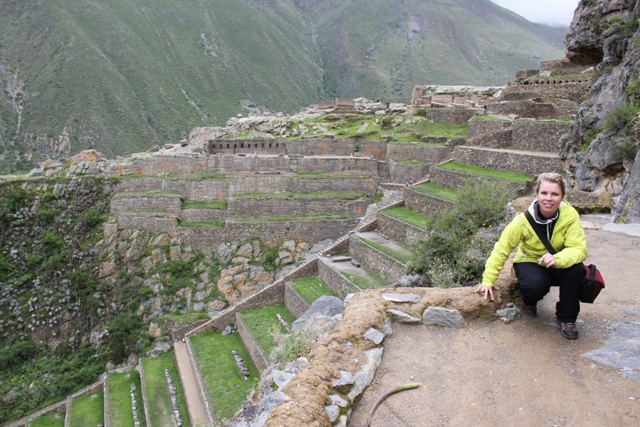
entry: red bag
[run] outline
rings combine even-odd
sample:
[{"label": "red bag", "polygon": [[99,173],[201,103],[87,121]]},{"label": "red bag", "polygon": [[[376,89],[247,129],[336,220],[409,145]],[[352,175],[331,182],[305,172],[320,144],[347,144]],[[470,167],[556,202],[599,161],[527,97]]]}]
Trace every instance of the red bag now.
[{"label": "red bag", "polygon": [[585,276],[582,280],[582,289],[580,299],[581,302],[586,303],[593,303],[602,289],[605,288],[605,283],[603,277],[594,264],[587,266],[585,264]]}]

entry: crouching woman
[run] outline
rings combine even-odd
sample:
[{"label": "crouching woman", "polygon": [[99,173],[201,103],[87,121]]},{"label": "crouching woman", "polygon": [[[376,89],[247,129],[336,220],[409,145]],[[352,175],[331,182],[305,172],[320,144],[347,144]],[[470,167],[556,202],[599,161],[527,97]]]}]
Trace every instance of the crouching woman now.
[{"label": "crouching woman", "polygon": [[[536,187],[536,198],[528,209],[534,220],[532,225],[523,214],[517,215],[505,229],[486,263],[482,283],[476,290],[493,300],[493,286],[510,253],[519,245],[514,261],[514,269],[520,285],[518,296],[522,299],[522,310],[528,315],[537,316],[537,304],[549,291],[551,286],[559,286],[559,300],[556,305],[556,317],[564,337],[568,339],[578,339],[578,332],[575,323],[580,310],[580,281],[584,276],[584,267],[583,262],[587,255],[586,240],[578,212],[563,200],[565,195],[565,184],[561,175],[554,173],[543,173],[538,176]],[[552,254],[547,250],[533,227],[546,236],[557,253]]]}]

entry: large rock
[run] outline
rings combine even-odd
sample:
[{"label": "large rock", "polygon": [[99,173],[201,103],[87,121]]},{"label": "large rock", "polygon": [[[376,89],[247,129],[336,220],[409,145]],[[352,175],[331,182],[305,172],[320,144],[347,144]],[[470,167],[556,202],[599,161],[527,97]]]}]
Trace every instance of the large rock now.
[{"label": "large rock", "polygon": [[319,315],[332,317],[343,312],[343,302],[339,298],[330,296],[323,296],[314,301],[309,309],[299,318],[293,322],[292,327],[296,330],[301,330],[312,316]]}]

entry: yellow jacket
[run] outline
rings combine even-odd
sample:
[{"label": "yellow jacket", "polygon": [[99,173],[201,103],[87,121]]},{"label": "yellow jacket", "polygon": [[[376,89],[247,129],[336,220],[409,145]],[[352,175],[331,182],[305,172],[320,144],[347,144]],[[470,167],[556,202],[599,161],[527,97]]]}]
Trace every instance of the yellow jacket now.
[{"label": "yellow jacket", "polygon": [[[498,277],[501,270],[510,253],[520,244],[513,263],[529,262],[538,263],[538,259],[548,252],[523,214],[518,214],[505,229],[487,261],[483,275],[482,286],[493,286]],[[567,268],[583,261],[587,255],[586,238],[580,220],[578,212],[566,202],[562,202],[559,208],[559,216],[554,227],[550,243],[558,253],[553,255],[556,260],[555,268]],[[533,214],[531,206],[528,210]]]}]

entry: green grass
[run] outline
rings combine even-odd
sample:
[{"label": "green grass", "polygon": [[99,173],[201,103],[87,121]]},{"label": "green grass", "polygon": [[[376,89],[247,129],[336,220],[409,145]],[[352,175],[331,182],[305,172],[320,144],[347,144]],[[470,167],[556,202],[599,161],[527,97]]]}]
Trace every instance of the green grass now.
[{"label": "green grass", "polygon": [[502,119],[494,116],[486,115],[484,116],[475,116],[470,119],[473,121],[510,121],[507,119]]},{"label": "green grass", "polygon": [[98,392],[100,393],[91,394],[80,397],[73,400],[71,414],[70,427],[81,427],[96,426],[104,423],[104,392]]},{"label": "green grass", "polygon": [[183,426],[189,427],[190,425],[184,393],[176,366],[174,356],[172,351],[168,351],[155,358],[145,358],[141,360],[145,375],[149,417],[151,426],[171,426],[173,412],[170,394],[164,371],[168,369],[172,377],[174,386],[176,387],[176,395],[181,417],[183,421]]},{"label": "green grass", "polygon": [[264,350],[266,355],[269,356],[275,347],[273,341],[272,333],[275,327],[282,332],[286,332],[283,325],[279,321],[276,314],[280,314],[285,321],[290,325],[295,320],[283,303],[276,305],[268,306],[258,309],[246,311],[241,313],[247,325],[251,330]]},{"label": "green grass", "polygon": [[376,193],[374,197],[371,199],[371,203],[377,203],[381,201],[384,195],[383,193],[379,192],[380,193]]},{"label": "green grass", "polygon": [[357,235],[357,238],[387,255],[401,262],[406,265],[410,263],[413,259],[415,255],[411,249],[400,243],[395,242],[405,250],[400,250],[389,247],[385,245],[380,244],[367,239]]},{"label": "green grass", "polygon": [[181,221],[179,224],[180,227],[189,228],[205,228],[203,227],[219,228],[224,227],[225,223],[218,221]]},{"label": "green grass", "polygon": [[152,191],[150,192],[123,192],[116,194],[113,198],[115,199],[137,197],[159,198],[170,197],[181,197],[181,194],[177,192],[173,192],[167,191],[168,192],[158,191]]},{"label": "green grass", "polygon": [[206,320],[211,318],[207,313],[199,311],[192,311],[185,313],[175,313],[167,314],[164,316],[174,320],[178,326],[178,327],[182,327],[187,325],[201,320]]},{"label": "green grass", "polygon": [[64,411],[59,413],[46,415],[33,420],[27,424],[27,427],[64,427],[65,415]]},{"label": "green grass", "polygon": [[493,178],[523,183],[534,178],[531,176],[516,174],[489,169],[455,162],[451,162],[435,166],[438,168],[454,171],[461,172]]},{"label": "green grass", "polygon": [[399,207],[395,208],[389,209],[382,211],[382,214],[390,217],[395,218],[408,223],[421,229],[426,230],[426,226],[427,218],[422,215],[415,212],[405,207]]},{"label": "green grass", "polygon": [[573,120],[569,119],[539,119],[535,122],[545,123],[562,124],[571,124]]},{"label": "green grass", "polygon": [[138,411],[138,416],[142,426],[145,426],[144,417],[144,412],[141,389],[139,372],[134,370],[126,373],[116,373],[109,375],[108,379],[109,383],[109,400],[107,404],[111,419],[112,425],[122,427],[134,427],[131,393],[131,384],[135,385],[135,394]]},{"label": "green grass", "polygon": [[457,194],[454,190],[452,190],[429,183],[423,183],[425,184],[416,185],[410,188],[415,191],[432,196],[440,198],[445,200],[454,201],[456,200]]},{"label": "green grass", "polygon": [[312,304],[317,299],[322,296],[336,296],[334,292],[317,277],[309,277],[305,278],[299,279],[292,281],[293,288],[300,294],[307,303]]},{"label": "green grass", "polygon": [[380,276],[376,273],[366,267],[362,266],[361,269],[363,269],[365,273],[365,276],[350,274],[351,273],[342,272],[342,275],[361,289],[373,289],[384,288],[390,286],[390,282],[387,281]]},{"label": "green grass", "polygon": [[235,217],[230,219],[229,221],[236,222],[275,222],[298,221],[334,220],[347,219],[350,217],[344,215],[319,214],[313,215],[285,216],[276,216],[266,217],[254,216],[248,217],[250,216]]},{"label": "green grass", "polygon": [[235,200],[254,199],[276,199],[280,198],[301,199],[313,199],[326,198],[342,200],[357,200],[365,197],[366,193],[361,191],[320,191],[316,192],[308,191],[302,191],[300,192],[288,192],[266,193],[249,193],[239,194],[234,196]]},{"label": "green grass", "polygon": [[195,201],[190,201],[182,203],[182,209],[196,208],[203,209],[207,209],[222,210],[227,209],[227,205],[228,205],[226,201],[215,201],[211,202]]},{"label": "green grass", "polygon": [[[221,417],[227,419],[231,418],[245,400],[250,391],[255,387],[259,378],[258,372],[246,351],[238,334],[231,334],[223,338],[220,331],[214,331],[190,337],[193,350],[216,414]],[[251,375],[247,381],[244,380],[230,351],[237,350],[244,360],[245,364]]]}]

